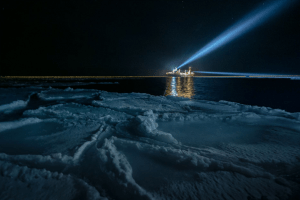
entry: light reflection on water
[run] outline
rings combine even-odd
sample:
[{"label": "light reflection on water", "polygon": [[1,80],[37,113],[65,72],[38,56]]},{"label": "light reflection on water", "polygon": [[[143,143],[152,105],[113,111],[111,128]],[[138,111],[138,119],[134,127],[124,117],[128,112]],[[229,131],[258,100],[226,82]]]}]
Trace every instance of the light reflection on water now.
[{"label": "light reflection on water", "polygon": [[194,80],[193,77],[167,77],[166,86],[165,96],[175,96],[188,98],[192,98],[195,94],[194,84]]}]

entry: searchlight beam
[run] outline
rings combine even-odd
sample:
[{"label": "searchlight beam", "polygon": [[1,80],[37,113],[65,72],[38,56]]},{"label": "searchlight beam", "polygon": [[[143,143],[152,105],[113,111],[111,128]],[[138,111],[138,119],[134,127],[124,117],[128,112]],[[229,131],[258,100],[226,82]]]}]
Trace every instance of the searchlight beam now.
[{"label": "searchlight beam", "polygon": [[276,0],[278,1],[273,1],[267,5],[265,5],[260,7],[256,10],[249,14],[232,26],[206,45],[198,51],[183,63],[179,66],[176,68],[178,69],[208,54],[222,46],[228,43],[249,31],[254,28],[260,25],[268,19],[273,16],[281,10],[283,10],[283,8],[287,7],[287,2],[291,2],[288,0]]},{"label": "searchlight beam", "polygon": [[280,74],[272,74],[256,73],[248,73],[232,72],[219,72],[203,71],[194,71],[195,73],[204,74],[220,75],[235,76],[280,76]]}]

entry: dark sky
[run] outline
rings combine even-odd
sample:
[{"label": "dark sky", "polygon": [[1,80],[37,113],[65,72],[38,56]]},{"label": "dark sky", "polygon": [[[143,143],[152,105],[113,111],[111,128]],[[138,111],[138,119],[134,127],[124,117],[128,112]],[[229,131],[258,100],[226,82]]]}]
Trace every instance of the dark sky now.
[{"label": "dark sky", "polygon": [[[172,68],[179,65],[187,59],[194,53],[244,16],[250,12],[268,1],[254,0],[249,1],[235,0],[222,1],[218,0],[123,0],[119,1],[111,0],[62,0],[58,1],[50,0],[11,0],[3,2],[0,10],[1,18],[1,58],[0,75],[152,75],[161,75]],[[300,74],[300,3],[298,1],[283,12],[270,19],[265,23],[239,38],[191,64],[194,70],[213,71]]]}]

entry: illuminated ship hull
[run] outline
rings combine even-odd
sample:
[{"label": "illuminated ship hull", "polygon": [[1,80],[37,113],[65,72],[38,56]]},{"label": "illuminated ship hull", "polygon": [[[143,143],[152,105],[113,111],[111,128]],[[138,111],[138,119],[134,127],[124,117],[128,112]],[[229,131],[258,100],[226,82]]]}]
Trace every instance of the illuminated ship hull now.
[{"label": "illuminated ship hull", "polygon": [[170,72],[170,73],[165,74],[168,76],[177,77],[193,77],[194,75],[194,73],[190,74],[185,74],[183,73],[179,74]]},{"label": "illuminated ship hull", "polygon": [[166,74],[167,76],[178,77],[192,77],[194,76],[194,72],[191,71],[191,67],[189,67],[189,71],[187,72],[188,71],[182,72],[181,73],[179,68],[178,72],[176,68],[171,72],[167,72]]}]

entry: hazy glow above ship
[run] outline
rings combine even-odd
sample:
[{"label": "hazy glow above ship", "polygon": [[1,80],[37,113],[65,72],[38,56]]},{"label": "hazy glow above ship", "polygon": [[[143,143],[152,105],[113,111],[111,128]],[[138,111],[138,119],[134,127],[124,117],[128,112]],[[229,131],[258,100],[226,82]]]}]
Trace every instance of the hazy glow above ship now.
[{"label": "hazy glow above ship", "polygon": [[202,48],[193,55],[187,60],[179,66],[176,68],[178,69],[185,65],[189,64],[189,63],[206,55],[237,38],[242,35],[254,28],[260,25],[264,22],[269,18],[273,16],[281,10],[286,7],[286,5],[291,1],[285,0],[276,0],[278,1],[273,1],[267,5],[263,5],[253,12],[252,12],[239,21],[221,34]]}]

